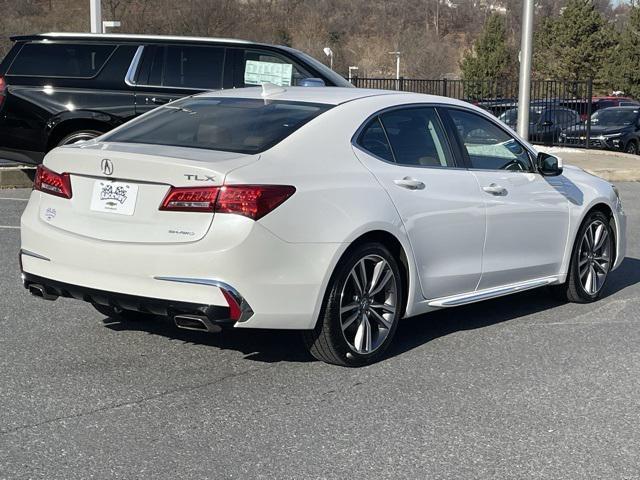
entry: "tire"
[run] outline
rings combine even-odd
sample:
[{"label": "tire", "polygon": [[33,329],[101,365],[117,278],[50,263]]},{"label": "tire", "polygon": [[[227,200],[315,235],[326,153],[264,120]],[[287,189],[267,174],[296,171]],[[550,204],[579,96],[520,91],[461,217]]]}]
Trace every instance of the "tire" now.
[{"label": "tire", "polygon": [[134,311],[118,309],[112,307],[96,304],[91,305],[101,314],[116,320],[123,321],[139,321],[148,320],[154,316],[151,314]]},{"label": "tire", "polygon": [[638,145],[635,140],[631,140],[626,146],[625,148],[625,152],[630,154],[637,155],[638,153]]},{"label": "tire", "polygon": [[[398,263],[389,250],[379,243],[367,243],[355,247],[340,261],[329,283],[328,289],[315,329],[302,333],[305,343],[311,354],[317,359],[331,364],[354,367],[370,364],[381,358],[391,342],[403,310],[404,298],[403,284]],[[367,286],[359,287],[365,277]],[[360,267],[364,266],[364,276]],[[353,278],[357,269],[357,279]]]},{"label": "tire", "polygon": [[61,146],[76,143],[80,141],[89,140],[98,137],[104,133],[96,130],[80,130],[69,134],[65,136],[58,142],[56,146]]},{"label": "tire", "polygon": [[[566,282],[560,285],[553,286],[552,290],[557,299],[577,303],[591,303],[601,298],[614,258],[614,237],[609,218],[600,211],[594,211],[585,218],[578,232],[572,252],[569,270]],[[586,237],[588,230],[591,238],[596,241],[596,249],[591,250],[589,241]],[[603,241],[601,235],[607,235]],[[599,234],[596,232],[602,227]]]}]

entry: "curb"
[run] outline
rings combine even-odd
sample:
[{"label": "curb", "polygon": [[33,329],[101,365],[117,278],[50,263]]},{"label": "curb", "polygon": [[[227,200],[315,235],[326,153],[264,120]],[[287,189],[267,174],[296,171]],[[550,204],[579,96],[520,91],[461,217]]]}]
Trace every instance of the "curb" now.
[{"label": "curb", "polygon": [[33,179],[35,175],[35,167],[15,166],[17,167],[0,167],[0,189],[7,188],[30,188],[33,184]]}]

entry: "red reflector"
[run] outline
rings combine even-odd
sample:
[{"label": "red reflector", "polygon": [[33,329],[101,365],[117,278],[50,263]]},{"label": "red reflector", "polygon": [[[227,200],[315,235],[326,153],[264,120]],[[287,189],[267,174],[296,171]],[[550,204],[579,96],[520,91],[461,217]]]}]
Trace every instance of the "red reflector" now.
[{"label": "red reflector", "polygon": [[290,197],[295,191],[295,187],[291,186],[269,185],[229,185],[221,188],[216,204],[215,212],[220,213],[227,213],[243,215],[254,220],[260,219],[280,205]]},{"label": "red reflector", "polygon": [[171,187],[160,206],[160,210],[182,211],[189,212],[209,212],[213,213],[216,199],[220,187],[207,187],[203,188],[193,187]]},{"label": "red reflector", "polygon": [[223,295],[229,306],[229,319],[236,321],[240,318],[241,314],[241,310],[236,299],[231,293],[221,287],[220,289]]},{"label": "red reflector", "polygon": [[37,167],[34,185],[34,189],[45,193],[69,199],[72,197],[72,193],[70,177],[68,173],[59,174],[41,165]]}]

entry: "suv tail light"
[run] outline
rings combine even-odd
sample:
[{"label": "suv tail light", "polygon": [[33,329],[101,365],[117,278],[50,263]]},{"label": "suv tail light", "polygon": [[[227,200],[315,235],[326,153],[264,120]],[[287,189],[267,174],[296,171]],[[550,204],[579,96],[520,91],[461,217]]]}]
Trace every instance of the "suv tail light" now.
[{"label": "suv tail light", "polygon": [[230,185],[221,187],[171,187],[159,209],[161,210],[236,214],[245,216],[254,220],[258,220],[266,215],[287,200],[296,190],[294,186],[278,185]]},{"label": "suv tail light", "polygon": [[38,165],[36,172],[34,184],[34,189],[46,193],[64,198],[70,199],[72,195],[70,176],[68,173],[59,174],[47,168],[42,165]]},{"label": "suv tail light", "polygon": [[6,93],[6,88],[7,86],[5,78],[2,76],[0,76],[0,107],[1,107],[5,99]]}]

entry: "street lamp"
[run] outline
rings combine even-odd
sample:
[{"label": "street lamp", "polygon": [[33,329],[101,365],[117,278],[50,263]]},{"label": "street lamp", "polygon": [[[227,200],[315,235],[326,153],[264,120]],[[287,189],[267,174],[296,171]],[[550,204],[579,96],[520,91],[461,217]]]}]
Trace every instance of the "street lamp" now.
[{"label": "street lamp", "polygon": [[400,57],[402,52],[398,51],[393,51],[395,52],[389,52],[389,54],[397,56],[396,57],[396,90],[400,90]]},{"label": "street lamp", "polygon": [[330,68],[333,69],[333,60],[334,54],[331,48],[329,47],[325,47],[323,50],[326,56],[328,56],[330,60]]}]

